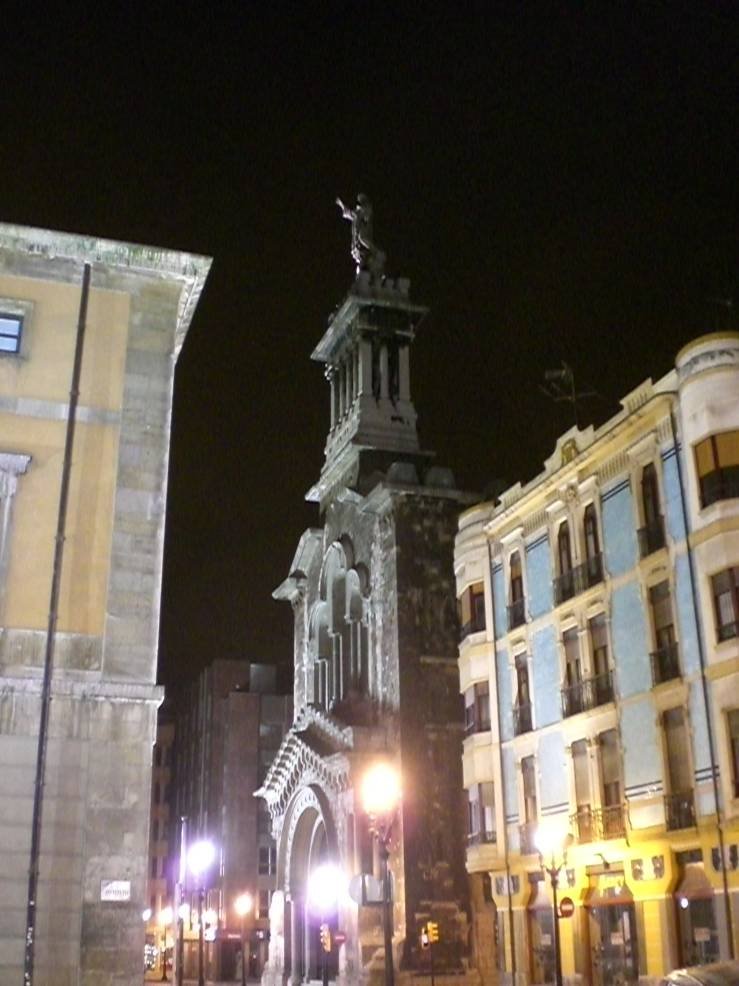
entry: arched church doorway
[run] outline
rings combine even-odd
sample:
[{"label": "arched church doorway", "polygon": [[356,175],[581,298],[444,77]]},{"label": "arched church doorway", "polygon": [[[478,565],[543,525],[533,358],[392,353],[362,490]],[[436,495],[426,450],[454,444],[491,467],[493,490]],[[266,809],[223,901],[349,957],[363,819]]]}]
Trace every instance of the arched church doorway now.
[{"label": "arched church doorway", "polygon": [[[291,816],[287,840],[287,850],[285,862],[286,882],[285,962],[290,971],[291,986],[321,979],[323,971],[323,952],[320,940],[320,924],[326,920],[334,930],[337,925],[337,913],[321,914],[310,899],[311,875],[322,865],[330,861],[338,862],[335,829],[322,793],[312,788],[303,790],[297,798]],[[335,979],[338,971],[335,949],[328,957],[329,979]]]}]

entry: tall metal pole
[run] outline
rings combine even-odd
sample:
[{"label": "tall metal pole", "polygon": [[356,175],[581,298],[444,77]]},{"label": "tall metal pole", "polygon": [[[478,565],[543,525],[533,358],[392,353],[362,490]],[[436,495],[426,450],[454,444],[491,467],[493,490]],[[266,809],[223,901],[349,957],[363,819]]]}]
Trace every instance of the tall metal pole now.
[{"label": "tall metal pole", "polygon": [[54,651],[59,599],[73,448],[87,313],[91,270],[90,264],[84,264],[67,422],[53,563],[46,642],[37,751],[29,868],[23,986],[32,986],[34,973],[34,957],[42,815]]},{"label": "tall metal pole", "polygon": [[180,841],[179,886],[179,895],[177,914],[177,959],[176,980],[177,986],[183,986],[184,966],[184,922],[183,907],[185,900],[185,883],[187,872],[186,862],[187,856],[187,828],[188,818],[184,814],[181,818]]},{"label": "tall metal pole", "polygon": [[246,986],[246,963],[247,959],[245,949],[245,915],[241,914],[241,960],[242,958],[241,967],[241,986]]},{"label": "tall metal pole", "polygon": [[557,895],[559,868],[552,866],[549,870],[553,896],[553,928],[555,960],[555,982],[556,986],[562,986],[563,982],[561,960],[561,951],[559,925],[559,919]]},{"label": "tall metal pole", "polygon": [[205,893],[205,888],[201,881],[198,899],[198,926],[199,930],[198,951],[198,986],[205,986],[204,961],[204,938],[203,915],[203,908]]},{"label": "tall metal pole", "polygon": [[388,844],[389,832],[378,832],[378,840],[380,852],[381,870],[383,889],[383,926],[385,961],[385,986],[394,986],[394,967],[392,947],[392,922],[390,872],[388,864],[389,854]]}]

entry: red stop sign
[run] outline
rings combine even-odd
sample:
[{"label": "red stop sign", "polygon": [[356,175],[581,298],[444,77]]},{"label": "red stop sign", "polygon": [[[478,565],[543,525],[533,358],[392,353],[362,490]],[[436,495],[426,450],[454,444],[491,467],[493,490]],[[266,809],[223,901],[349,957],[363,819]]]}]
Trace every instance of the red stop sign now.
[{"label": "red stop sign", "polygon": [[559,906],[559,915],[563,918],[570,918],[574,913],[575,909],[575,905],[572,899],[568,897],[565,897],[561,899]]}]

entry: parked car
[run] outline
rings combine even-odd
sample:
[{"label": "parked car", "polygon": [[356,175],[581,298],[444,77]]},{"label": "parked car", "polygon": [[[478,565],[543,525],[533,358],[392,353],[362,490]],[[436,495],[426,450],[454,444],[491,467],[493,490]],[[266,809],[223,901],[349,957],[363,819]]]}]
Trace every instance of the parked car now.
[{"label": "parked car", "polygon": [[739,986],[739,961],[725,961],[674,970],[661,980],[660,986]]}]

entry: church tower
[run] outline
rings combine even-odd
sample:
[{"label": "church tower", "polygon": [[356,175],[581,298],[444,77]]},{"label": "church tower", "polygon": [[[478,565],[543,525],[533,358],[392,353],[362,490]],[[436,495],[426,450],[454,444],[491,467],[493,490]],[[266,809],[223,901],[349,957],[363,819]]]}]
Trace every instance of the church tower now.
[{"label": "church tower", "polygon": [[[428,919],[438,922],[441,936],[433,957],[437,972],[462,972],[467,966],[468,911],[461,767],[462,721],[456,661],[458,636],[452,551],[458,512],[475,498],[456,489],[451,472],[434,464],[433,454],[420,449],[410,386],[410,348],[427,310],[411,301],[409,280],[384,276],[384,257],[372,241],[370,203],[361,195],[355,210],[342,209],[352,221],[352,254],[357,264],[356,278],[311,356],[325,365],[331,392],[329,429],[322,472],[306,497],[319,505],[322,526],[303,532],[288,577],[274,592],[275,598],[291,601],[294,619],[294,722],[258,793],[267,803],[277,844],[277,887],[270,910],[271,940],[265,986],[289,980],[295,985],[321,975],[320,925],[326,921],[347,938],[328,955],[330,979],[349,985],[383,979],[384,939],[378,896],[379,853],[358,792],[365,774],[379,760],[391,764],[401,777],[403,798],[393,823],[389,862],[393,889],[389,937],[397,981],[429,971],[429,952],[421,947],[420,931]],[[312,872],[329,860],[347,877],[329,917],[316,913],[309,895]]]}]

